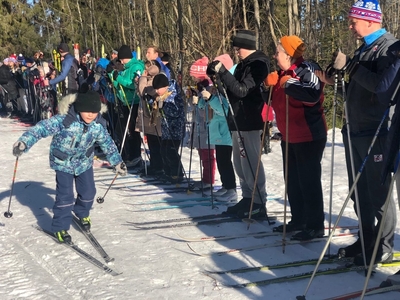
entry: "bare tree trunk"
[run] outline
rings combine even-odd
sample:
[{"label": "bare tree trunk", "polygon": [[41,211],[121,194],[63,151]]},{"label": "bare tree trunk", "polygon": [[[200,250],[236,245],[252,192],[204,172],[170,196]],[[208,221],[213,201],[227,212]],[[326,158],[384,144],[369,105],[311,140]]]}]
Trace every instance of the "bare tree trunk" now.
[{"label": "bare tree trunk", "polygon": [[260,10],[258,0],[254,0],[254,15],[256,23],[256,41],[257,49],[261,49],[260,28],[261,30],[260,14]]},{"label": "bare tree trunk", "polygon": [[72,35],[76,35],[75,34],[73,23],[74,23],[73,20],[73,16],[72,11],[69,5],[69,1],[66,1],[66,4],[69,11],[69,16],[71,17],[70,22]]},{"label": "bare tree trunk", "polygon": [[298,4],[297,0],[287,0],[288,20],[288,34],[291,35],[299,35],[300,33],[300,21],[299,17]]},{"label": "bare tree trunk", "polygon": [[[79,2],[81,1],[77,0],[76,3],[78,14],[79,21],[81,25],[81,29],[82,35],[84,36],[84,40],[86,46],[87,45],[86,34],[84,32],[84,25],[81,12],[80,6]],[[76,43],[76,41],[73,42]]]},{"label": "bare tree trunk", "polygon": [[222,19],[222,35],[223,39],[222,40],[222,45],[223,53],[226,49],[226,13],[225,0],[221,0]]},{"label": "bare tree trunk", "polygon": [[151,33],[151,37],[154,41],[155,37],[155,35],[153,26],[151,13],[149,9],[149,0],[145,0],[145,7],[146,13],[148,24],[148,28],[149,28]]},{"label": "bare tree trunk", "polygon": [[[50,35],[49,23],[47,19],[46,12],[45,8],[43,4],[43,1],[40,1],[41,6],[43,11],[43,15],[46,19],[45,18],[46,23],[47,35],[47,40],[48,40],[47,42],[50,46],[50,37],[51,33]],[[53,18],[50,18],[53,29],[55,32],[55,28],[54,23],[52,19]]]},{"label": "bare tree trunk", "polygon": [[183,73],[182,71],[183,67],[184,53],[183,32],[183,27],[182,14],[183,16],[182,9],[182,5],[181,0],[177,0],[178,19],[177,22],[178,28],[179,48],[179,54],[178,71],[177,78],[178,83],[182,88],[183,80]]},{"label": "bare tree trunk", "polygon": [[242,0],[242,8],[244,28],[246,29],[250,28],[248,26],[247,13],[246,4],[246,0]]},{"label": "bare tree trunk", "polygon": [[270,33],[275,45],[275,47],[278,43],[278,39],[275,32],[273,17],[272,18],[273,12],[273,0],[269,0],[268,3],[269,4],[267,8],[267,17]]}]

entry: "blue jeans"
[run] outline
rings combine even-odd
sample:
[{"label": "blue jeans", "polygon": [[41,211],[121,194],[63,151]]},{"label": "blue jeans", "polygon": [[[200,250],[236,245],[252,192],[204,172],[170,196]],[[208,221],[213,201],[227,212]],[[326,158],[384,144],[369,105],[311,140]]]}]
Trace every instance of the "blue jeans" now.
[{"label": "blue jeans", "polygon": [[[81,218],[89,216],[89,212],[93,204],[94,198],[96,194],[96,190],[94,181],[93,168],[91,168],[77,176],[60,171],[56,171],[56,201],[53,207],[53,212],[52,231],[55,232],[62,230],[69,230],[72,220],[72,210],[78,218]],[[78,196],[75,199],[73,186],[75,180],[75,188]]]}]

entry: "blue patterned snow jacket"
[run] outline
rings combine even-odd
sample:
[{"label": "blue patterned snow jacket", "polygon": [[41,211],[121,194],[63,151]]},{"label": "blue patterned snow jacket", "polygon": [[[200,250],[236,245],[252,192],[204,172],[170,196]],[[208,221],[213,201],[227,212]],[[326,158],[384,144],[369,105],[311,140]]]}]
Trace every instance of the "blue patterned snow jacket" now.
[{"label": "blue patterned snow jacket", "polygon": [[162,112],[160,113],[164,116],[161,123],[162,136],[162,140],[182,140],[184,129],[185,124],[184,105],[183,99],[181,95],[180,89],[178,85],[175,80],[171,80],[168,88],[166,97],[163,101]]},{"label": "blue patterned snow jacket", "polygon": [[100,115],[107,110],[106,106],[102,103],[102,108],[97,118],[92,123],[88,124],[81,120],[79,113],[75,112],[74,107],[72,104],[76,99],[76,94],[70,94],[63,98],[59,103],[59,114],[45,120],[41,121],[22,135],[18,140],[24,142],[27,147],[26,152],[37,142],[41,139],[49,136],[53,136],[50,148],[50,167],[55,170],[75,175],[79,175],[91,168],[93,164],[94,150],[94,144],[97,143],[107,157],[110,164],[114,166],[122,162],[122,159],[114,142],[107,131],[106,126],[106,120]]}]

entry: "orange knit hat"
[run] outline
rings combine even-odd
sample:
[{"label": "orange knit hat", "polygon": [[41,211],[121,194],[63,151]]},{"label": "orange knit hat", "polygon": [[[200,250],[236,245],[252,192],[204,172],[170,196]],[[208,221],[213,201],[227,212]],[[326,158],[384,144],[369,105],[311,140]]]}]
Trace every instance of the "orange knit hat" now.
[{"label": "orange knit hat", "polygon": [[283,36],[280,40],[280,42],[287,54],[294,58],[298,58],[298,57],[302,56],[306,48],[305,44],[303,42],[298,36],[293,35],[291,36]]}]

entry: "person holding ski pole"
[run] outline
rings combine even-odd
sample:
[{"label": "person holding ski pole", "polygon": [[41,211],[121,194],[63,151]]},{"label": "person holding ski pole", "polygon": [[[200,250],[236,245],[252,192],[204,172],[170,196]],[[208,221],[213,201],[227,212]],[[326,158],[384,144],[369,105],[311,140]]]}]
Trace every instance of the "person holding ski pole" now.
[{"label": "person holding ski pole", "polygon": [[116,91],[117,98],[120,102],[118,116],[120,120],[117,124],[116,133],[118,146],[121,147],[125,139],[124,148],[122,151],[122,156],[128,168],[135,168],[139,169],[142,167],[143,163],[141,155],[141,140],[140,133],[135,130],[136,122],[138,114],[139,102],[139,97],[136,90],[136,82],[143,72],[145,68],[143,61],[133,58],[132,52],[129,46],[123,44],[118,51],[118,58],[124,66],[124,70],[120,72],[114,69],[110,63],[106,70]]},{"label": "person holding ski pole", "polygon": [[164,170],[164,175],[160,180],[174,184],[182,183],[183,179],[183,172],[181,160],[178,150],[179,149],[183,134],[185,125],[184,104],[179,87],[175,80],[169,81],[166,75],[161,72],[154,77],[153,80],[152,85],[156,93],[156,104],[153,103],[153,110],[157,109],[161,116],[161,152]]},{"label": "person holding ski pole", "polygon": [[[227,208],[227,213],[235,215],[244,218],[248,217],[252,201],[252,196],[254,193],[254,203],[251,214],[253,218],[261,218],[266,217],[266,208],[265,203],[267,198],[266,189],[266,182],[264,170],[262,162],[259,169],[258,178],[255,178],[256,170],[258,165],[260,148],[261,143],[260,138],[260,130],[263,130],[264,123],[261,114],[264,102],[261,93],[260,87],[269,72],[269,59],[263,52],[257,49],[255,32],[248,30],[238,30],[236,34],[233,38],[232,46],[240,61],[237,66],[233,75],[226,69],[221,61],[215,60],[208,65],[207,72],[208,77],[216,77],[221,81],[223,86],[219,86],[222,90],[222,94],[229,102],[232,108],[229,117],[229,128],[232,133],[233,161],[236,173],[239,177],[242,190],[242,199],[235,205]],[[256,190],[253,194],[254,182],[256,182]]]},{"label": "person holding ski pole", "polygon": [[[89,215],[96,193],[93,170],[94,144],[99,145],[116,172],[122,176],[126,175],[126,167],[115,145],[106,128],[106,120],[100,115],[106,111],[106,106],[102,104],[98,92],[89,91],[65,96],[59,103],[59,114],[39,122],[21,136],[13,146],[13,155],[19,157],[41,139],[49,136],[53,136],[50,148],[50,166],[56,173],[56,199],[53,209],[52,231],[60,242],[71,242],[71,237],[68,232],[73,218],[72,211],[80,220],[83,230],[90,230],[91,222]],[[74,182],[77,198],[75,198],[73,188]]]},{"label": "person holding ski pole", "polygon": [[[306,46],[298,36],[291,36],[283,36],[276,48],[275,58],[280,69],[279,73],[275,71],[267,76],[265,84],[273,89],[272,94],[272,106],[276,115],[277,126],[282,135],[281,147],[284,166],[284,170],[287,170],[287,194],[291,209],[292,220],[286,225],[286,232],[300,231],[291,237],[295,240],[310,240],[324,235],[324,220],[323,197],[321,178],[322,171],[321,162],[327,139],[327,127],[322,105],[324,100],[323,89],[324,84],[315,75],[314,70],[320,70],[319,64],[305,60],[303,56]],[[274,227],[274,231],[283,232],[284,225]]]},{"label": "person holding ski pole", "polygon": [[[383,74],[393,60],[388,50],[397,40],[393,35],[382,28],[382,13],[377,0],[365,1],[358,1],[351,8],[349,14],[349,28],[354,38],[362,42],[361,46],[355,51],[352,59],[339,50],[334,53],[332,61],[333,68],[342,74],[348,73],[350,80],[346,87],[345,109],[348,116],[347,123],[342,130],[346,159],[349,187],[353,186],[355,172],[363,168],[351,199],[355,202],[354,209],[359,218],[360,227],[359,238],[355,243],[339,249],[338,253],[339,257],[354,257],[354,264],[359,265],[369,264],[371,259],[376,240],[376,236],[381,223],[385,201],[388,194],[391,180],[387,179],[382,186],[380,179],[383,167],[383,148],[387,141],[388,123],[388,106],[378,100],[375,88],[380,82]],[[382,236],[375,262],[391,262],[393,257],[394,233],[397,220],[394,202],[391,197],[387,215],[384,221]],[[316,72],[322,81],[333,85],[334,81],[325,72]],[[370,153],[365,161],[366,153]],[[365,250],[365,257],[362,255]]]}]

